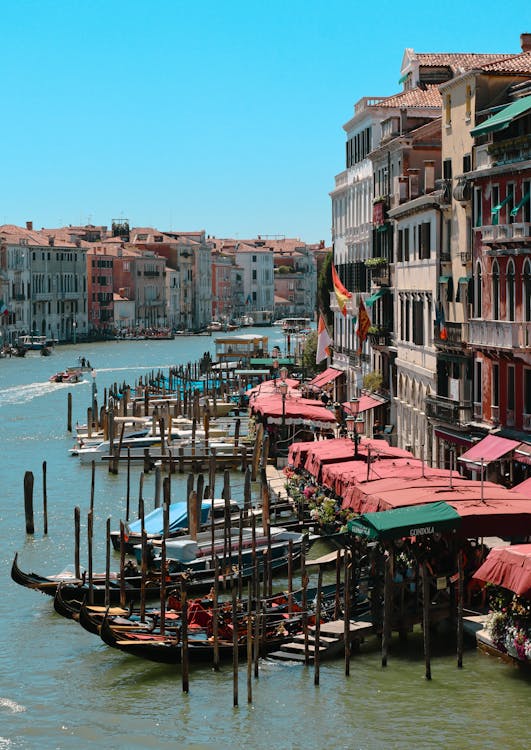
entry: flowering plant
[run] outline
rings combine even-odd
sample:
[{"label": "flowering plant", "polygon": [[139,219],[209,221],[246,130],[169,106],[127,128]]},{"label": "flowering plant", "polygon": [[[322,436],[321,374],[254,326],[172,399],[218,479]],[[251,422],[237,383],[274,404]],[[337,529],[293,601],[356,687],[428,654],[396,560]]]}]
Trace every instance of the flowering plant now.
[{"label": "flowering plant", "polygon": [[486,628],[493,642],[498,649],[519,660],[531,660],[531,602],[516,596],[510,597],[509,593],[497,591],[491,598],[491,603],[495,608],[490,611],[487,619]]}]

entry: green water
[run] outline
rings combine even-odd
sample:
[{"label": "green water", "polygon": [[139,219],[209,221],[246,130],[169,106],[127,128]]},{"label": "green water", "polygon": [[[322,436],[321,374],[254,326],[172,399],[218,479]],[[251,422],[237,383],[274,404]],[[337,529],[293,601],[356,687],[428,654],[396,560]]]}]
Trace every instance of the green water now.
[{"label": "green water", "polygon": [[[380,748],[528,748],[531,744],[530,722],[531,679],[520,671],[470,647],[465,653],[463,670],[457,670],[452,633],[435,639],[431,682],[425,680],[421,635],[416,633],[404,646],[393,640],[387,669],[382,669],[377,645],[368,641],[352,659],[350,677],[345,677],[343,659],[321,665],[319,687],[314,685],[314,668],[263,660],[258,681],[253,679],[253,703],[247,704],[246,666],[239,666],[239,707],[233,708],[232,664],[215,673],[207,665],[191,667],[189,695],[182,694],[180,667],[171,668],[128,657],[108,647],[74,623],[55,615],[51,599],[13,584],[8,574],[14,554],[18,549],[21,568],[46,573],[57,572],[73,562],[73,507],[79,504],[82,518],[82,549],[86,549],[86,515],[90,498],[90,467],[83,467],[66,453],[74,440],[66,431],[66,404],[68,391],[73,395],[74,418],[84,422],[91,391],[90,377],[74,387],[48,383],[48,377],[84,355],[96,366],[100,400],[105,386],[124,379],[130,383],[149,370],[197,359],[213,344],[208,337],[190,337],[168,342],[130,342],[59,348],[50,359],[32,355],[24,359],[0,360],[0,539],[0,623],[0,750],[19,748],[233,748],[343,748],[369,750]],[[124,515],[126,487],[125,470],[115,477],[99,466],[96,475],[95,504],[95,568],[104,569],[104,530],[107,517],[112,516],[113,528]],[[28,469],[35,473],[36,534],[27,538],[24,528],[23,475]],[[42,462],[47,460],[49,532],[45,538],[42,531],[41,492]],[[235,495],[243,490],[242,474],[234,473],[231,479]],[[153,497],[154,475],[145,477],[144,497]],[[131,481],[133,505],[137,496],[139,473],[135,468]],[[187,476],[172,482],[172,498],[177,498]]]}]

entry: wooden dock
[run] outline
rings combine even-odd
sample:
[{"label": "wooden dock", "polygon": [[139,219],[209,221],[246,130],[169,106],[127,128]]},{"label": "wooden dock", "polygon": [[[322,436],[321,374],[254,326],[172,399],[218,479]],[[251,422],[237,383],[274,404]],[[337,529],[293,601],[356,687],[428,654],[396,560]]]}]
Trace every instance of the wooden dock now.
[{"label": "wooden dock", "polygon": [[[345,624],[342,619],[320,624],[319,651],[319,660],[337,657],[345,648],[344,636]],[[268,657],[281,661],[305,662],[305,639],[303,634],[298,634],[291,642],[284,644],[280,650],[270,653]],[[365,621],[350,621],[349,627],[351,642],[351,648],[356,648],[366,637],[374,632],[372,623]],[[315,626],[308,628],[308,658],[310,662],[314,661],[316,647],[315,634]]]}]

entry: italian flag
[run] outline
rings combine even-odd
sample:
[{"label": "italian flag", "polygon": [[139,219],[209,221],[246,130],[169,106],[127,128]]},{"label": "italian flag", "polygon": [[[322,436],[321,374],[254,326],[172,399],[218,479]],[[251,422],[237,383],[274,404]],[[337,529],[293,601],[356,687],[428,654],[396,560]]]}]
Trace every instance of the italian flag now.
[{"label": "italian flag", "polygon": [[323,360],[330,356],[330,346],[333,342],[333,341],[328,332],[322,313],[319,315],[318,330],[317,328],[318,336],[316,358],[316,364],[319,364]]}]

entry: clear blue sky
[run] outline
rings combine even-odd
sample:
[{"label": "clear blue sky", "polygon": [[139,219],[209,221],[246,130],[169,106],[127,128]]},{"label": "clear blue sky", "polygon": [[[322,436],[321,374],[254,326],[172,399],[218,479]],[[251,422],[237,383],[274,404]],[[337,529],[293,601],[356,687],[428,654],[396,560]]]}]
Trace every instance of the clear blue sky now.
[{"label": "clear blue sky", "polygon": [[205,229],[209,235],[247,237],[259,234],[283,234],[312,242],[330,239],[330,198],[334,175],[344,168],[344,124],[352,115],[354,102],[361,97],[397,93],[401,59],[406,46],[419,51],[518,52],[520,32],[531,32],[531,5],[524,0],[513,0],[506,14],[491,0],[472,6],[462,0],[437,3],[342,0],[202,0],[14,0],[2,3],[0,14],[2,41],[0,67],[3,106],[0,129],[1,202],[0,223],[22,224],[31,219],[36,227],[90,222],[110,225],[113,218],[128,218],[133,225],[179,230]]}]

